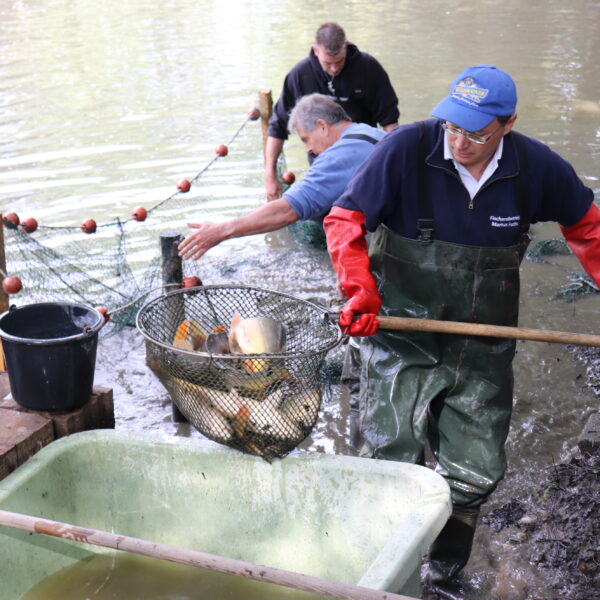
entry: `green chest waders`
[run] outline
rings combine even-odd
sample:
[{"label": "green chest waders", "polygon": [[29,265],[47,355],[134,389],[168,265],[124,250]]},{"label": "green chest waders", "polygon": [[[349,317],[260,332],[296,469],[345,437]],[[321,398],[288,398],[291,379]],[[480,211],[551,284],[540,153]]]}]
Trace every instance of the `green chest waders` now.
[{"label": "green chest waders", "polygon": [[[512,408],[514,340],[422,332],[382,331],[361,341],[361,376],[360,421],[364,443],[361,454],[378,458],[420,463],[428,443],[438,462],[437,469],[449,482],[454,506],[473,509],[482,504],[503,477],[505,470],[504,444],[508,433]],[[522,242],[512,247],[475,247],[430,240],[434,224],[423,155],[419,186],[419,229],[425,241],[403,238],[380,225],[370,244],[371,268],[378,281],[383,304],[382,313],[392,316],[446,320],[513,326],[517,325],[519,294],[519,266],[526,247],[529,222],[525,209],[523,179],[517,176],[516,189],[521,215]]]},{"label": "green chest waders", "polygon": [[[361,344],[362,378],[364,384],[361,397],[361,427],[368,449],[366,453],[378,458],[415,462],[422,460],[424,445],[429,444],[438,462],[438,470],[450,484],[454,505],[475,507],[482,503],[502,478],[505,468],[504,444],[507,436],[512,407],[514,340],[422,332],[380,330],[376,335],[364,339]],[[372,270],[379,282],[384,315],[515,326],[518,315],[520,247],[478,248],[434,241],[426,243],[402,238],[380,226],[371,243]]]}]

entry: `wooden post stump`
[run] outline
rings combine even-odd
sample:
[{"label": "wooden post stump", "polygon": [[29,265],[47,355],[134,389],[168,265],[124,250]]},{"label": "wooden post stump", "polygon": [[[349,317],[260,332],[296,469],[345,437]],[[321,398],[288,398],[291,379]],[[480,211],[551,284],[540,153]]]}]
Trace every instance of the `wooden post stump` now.
[{"label": "wooden post stump", "polygon": [[[162,284],[181,283],[183,275],[182,259],[178,254],[178,245],[183,239],[180,233],[170,231],[160,234],[162,270]],[[180,295],[170,299],[169,313],[178,314],[177,322],[181,322],[185,318],[183,299]],[[186,418],[181,412],[176,405],[172,401],[172,418],[175,423],[183,423],[188,422]]]},{"label": "wooden post stump", "polygon": [[272,114],[273,102],[271,90],[268,90],[259,90],[258,94],[259,98],[259,109],[261,117],[261,125],[263,148],[263,156],[264,156],[266,145],[268,125],[269,120]]}]

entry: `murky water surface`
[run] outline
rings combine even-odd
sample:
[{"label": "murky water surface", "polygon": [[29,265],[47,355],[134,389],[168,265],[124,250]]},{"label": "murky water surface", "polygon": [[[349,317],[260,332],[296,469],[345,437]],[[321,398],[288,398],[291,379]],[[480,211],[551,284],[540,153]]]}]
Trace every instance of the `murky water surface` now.
[{"label": "murky water surface", "polygon": [[[350,40],[377,57],[388,71],[399,96],[403,123],[423,118],[444,94],[452,78],[468,64],[493,63],[513,74],[519,94],[517,129],[544,141],[571,162],[586,184],[599,194],[600,120],[600,4],[595,0],[478,1],[460,3],[357,0],[341,3],[242,0],[155,2],[5,0],[0,8],[0,207],[54,225],[76,225],[89,216],[99,222],[128,217],[135,205],[149,206],[169,196],[179,178],[193,176],[212,157],[215,146],[228,141],[257,101],[257,89],[272,89],[276,100],[286,70],[307,54],[316,26],[329,19],[342,23]],[[578,435],[597,402],[586,384],[585,367],[564,346],[535,342],[519,342],[515,368],[515,411],[507,448],[509,463],[508,475],[489,503],[490,508],[528,490],[543,469],[573,453]],[[327,304],[335,297],[335,280],[325,252],[301,246],[288,231],[229,241],[210,251],[195,268],[206,283],[241,283],[275,289]],[[169,397],[145,365],[142,337],[133,328],[100,343],[96,383],[114,389],[117,429],[155,431],[165,435],[202,437],[188,425],[173,422]],[[186,232],[186,221],[221,220],[245,213],[263,203],[260,125],[254,122],[235,142],[227,159],[216,164],[189,195],[189,210],[158,227]],[[520,325],[527,327],[598,333],[598,296],[583,296],[572,302],[551,299],[580,269],[574,257],[548,257],[546,263],[524,262]],[[325,396],[321,420],[304,447],[329,452],[351,452],[347,444],[347,397],[336,385]],[[514,566],[493,547],[481,527],[470,569],[482,586],[490,575],[502,579]],[[295,138],[286,145],[287,164],[299,177],[306,169],[304,152]],[[537,241],[560,235],[555,224],[539,224],[532,229]],[[531,581],[531,589],[543,589],[543,582]]]},{"label": "murky water surface", "polygon": [[119,553],[115,555],[95,555],[59,571],[38,584],[22,596],[21,600],[237,600],[316,600],[325,598],[323,596],[256,581],[246,578],[140,556]]}]

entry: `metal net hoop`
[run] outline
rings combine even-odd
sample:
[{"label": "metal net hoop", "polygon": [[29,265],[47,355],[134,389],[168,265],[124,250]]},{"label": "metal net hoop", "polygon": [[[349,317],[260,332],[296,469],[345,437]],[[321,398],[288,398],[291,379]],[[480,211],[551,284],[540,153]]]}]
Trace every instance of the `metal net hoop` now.
[{"label": "metal net hoop", "polygon": [[[341,342],[342,335],[337,323],[329,318],[327,311],[313,303],[279,292],[248,286],[229,286],[215,285],[178,290],[153,299],[141,308],[137,316],[137,326],[145,339],[147,364],[168,391],[174,403],[191,424],[208,438],[247,453],[260,456],[268,460],[286,455],[309,435],[317,420],[322,398],[320,371],[327,353]],[[266,317],[281,323],[286,331],[286,346],[278,354],[245,354],[209,351],[205,343],[196,350],[175,346],[176,338],[184,323],[202,337],[221,331],[228,331],[233,317],[237,312],[243,319]]]}]

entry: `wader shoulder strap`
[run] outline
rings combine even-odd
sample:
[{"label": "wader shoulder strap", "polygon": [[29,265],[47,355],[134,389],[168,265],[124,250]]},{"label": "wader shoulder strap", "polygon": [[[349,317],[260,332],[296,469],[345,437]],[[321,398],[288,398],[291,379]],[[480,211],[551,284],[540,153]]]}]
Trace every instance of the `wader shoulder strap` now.
[{"label": "wader shoulder strap", "polygon": [[354,133],[356,134],[351,134],[343,135],[342,138],[347,139],[357,139],[369,142],[373,144],[379,143],[377,142],[380,141],[366,134],[358,133]]},{"label": "wader shoulder strap", "polygon": [[519,173],[516,179],[516,191],[520,217],[520,225],[522,233],[525,234],[529,231],[530,225],[527,197],[527,179],[528,173],[527,154],[525,148],[523,135],[513,131],[512,134],[517,152],[519,163]]},{"label": "wader shoulder strap", "polygon": [[432,235],[434,228],[432,201],[428,176],[427,174],[426,159],[428,149],[426,128],[424,122],[418,122],[419,128],[419,137],[417,159],[417,193],[418,205],[417,238],[419,241],[428,242],[432,241]]}]

